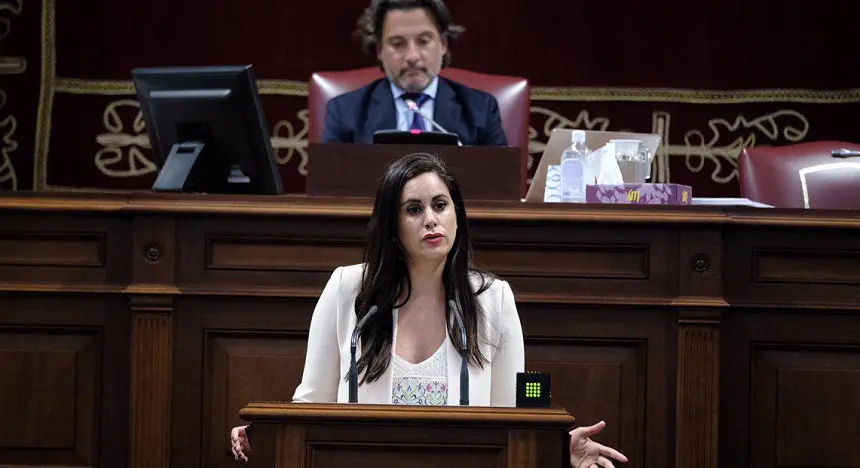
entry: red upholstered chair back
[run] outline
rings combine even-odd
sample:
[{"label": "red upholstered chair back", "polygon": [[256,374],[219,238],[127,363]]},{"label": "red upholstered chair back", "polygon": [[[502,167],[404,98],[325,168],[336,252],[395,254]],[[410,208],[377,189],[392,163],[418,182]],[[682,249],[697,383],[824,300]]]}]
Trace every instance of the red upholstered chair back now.
[{"label": "red upholstered chair back", "polygon": [[[523,177],[525,177],[528,160],[530,101],[530,83],[524,78],[481,73],[455,68],[442,68],[441,76],[461,83],[467,86],[490,93],[498,100],[502,124],[510,146],[521,148]],[[324,131],[326,105],[329,99],[361,87],[383,76],[382,71],[377,66],[353,70],[330,72],[319,72],[312,75],[309,84],[309,126],[308,139],[310,143],[320,142]]]},{"label": "red upholstered chair back", "polygon": [[831,157],[831,151],[843,148],[860,151],[860,145],[836,141],[816,141],[784,146],[765,146],[745,148],[739,157],[739,179],[741,196],[778,207],[832,209],[860,209],[860,159],[840,159]]}]

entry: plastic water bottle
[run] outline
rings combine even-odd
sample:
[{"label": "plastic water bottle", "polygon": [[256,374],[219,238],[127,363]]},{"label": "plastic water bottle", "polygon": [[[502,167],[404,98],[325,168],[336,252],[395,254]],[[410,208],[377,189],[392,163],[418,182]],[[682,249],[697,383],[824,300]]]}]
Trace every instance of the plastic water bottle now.
[{"label": "plastic water bottle", "polygon": [[585,132],[581,130],[573,130],[571,136],[572,142],[571,146],[566,148],[562,153],[560,162],[561,168],[561,200],[564,202],[583,203],[585,200],[587,158],[590,152],[585,142]]}]

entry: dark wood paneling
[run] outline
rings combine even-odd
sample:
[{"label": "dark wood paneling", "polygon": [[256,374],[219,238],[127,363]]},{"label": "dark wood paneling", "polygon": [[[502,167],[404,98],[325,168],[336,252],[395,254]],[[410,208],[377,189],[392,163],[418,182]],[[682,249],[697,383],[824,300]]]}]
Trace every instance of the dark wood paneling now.
[{"label": "dark wood paneling", "polygon": [[[5,420],[18,423],[0,425],[0,449],[31,449],[68,451],[69,461],[92,465],[93,411],[96,407],[94,385],[97,381],[98,336],[92,333],[83,333],[66,330],[66,334],[51,334],[48,330],[31,328],[0,333],[0,359],[4,364],[4,375],[17,377],[16,382],[4,382],[0,408]],[[81,439],[76,440],[75,433],[81,434]]]},{"label": "dark wood paneling", "polygon": [[671,434],[674,381],[669,369],[674,356],[669,344],[674,342],[672,333],[674,314],[669,312],[629,310],[593,309],[532,304],[519,305],[526,342],[526,370],[551,373],[552,379],[552,405],[565,409],[576,418],[579,425],[590,425],[604,419],[608,427],[594,439],[618,449],[630,459],[628,467],[670,466],[672,457],[668,453],[667,435]]},{"label": "dark wood paneling", "polygon": [[[387,411],[361,416],[354,413],[375,412],[363,405],[353,411],[335,407],[319,410],[320,414],[305,415],[302,426],[288,420],[277,425],[261,421],[255,424],[254,436],[258,443],[251,466],[274,466],[271,454],[276,454],[278,466],[299,468],[318,465],[317,452],[326,452],[325,457],[343,456],[343,451],[351,454],[348,464],[354,466],[375,466],[380,463],[391,464],[397,456],[403,466],[437,466],[440,459],[451,466],[544,467],[556,467],[569,466],[561,449],[565,434],[564,428],[568,427],[573,418],[566,417],[547,428],[545,414],[533,413],[517,421],[504,422],[489,412],[478,408],[476,420],[459,411],[456,417],[458,423],[452,426],[440,422],[444,416],[422,417],[420,421],[411,419],[410,408],[400,408],[397,422],[387,417],[391,413]],[[422,458],[414,458],[400,453],[420,453]],[[454,460],[442,452],[458,454]],[[336,421],[340,417],[348,413],[349,417]],[[475,421],[480,421],[479,426],[473,430]],[[545,428],[529,427],[537,425]]]},{"label": "dark wood paneling", "polygon": [[132,268],[132,281],[134,285],[162,285],[168,287],[174,287],[176,283],[175,274],[175,263],[177,247],[175,228],[175,219],[171,217],[160,217],[140,216],[133,219],[133,247],[130,253]]},{"label": "dark wood paneling", "polygon": [[723,296],[722,288],[723,268],[723,252],[722,233],[714,229],[700,229],[691,228],[680,230],[680,249],[677,267],[679,278],[678,296],[696,298],[700,300],[721,300]]},{"label": "dark wood paneling", "polygon": [[357,245],[355,241],[335,240],[328,241],[306,238],[275,238],[233,237],[214,236],[207,239],[206,270],[272,271],[277,272],[330,271],[343,264],[357,262]]},{"label": "dark wood paneling", "polygon": [[130,391],[131,404],[130,425],[131,435],[129,459],[132,468],[169,466],[172,435],[170,422],[172,401],[173,348],[174,344],[173,315],[174,296],[178,291],[175,285],[175,262],[177,246],[175,242],[175,220],[169,217],[139,216],[133,219],[133,248],[129,255],[132,268],[132,285],[127,289],[132,326],[131,345],[131,373],[132,379]]},{"label": "dark wood paneling", "polygon": [[758,248],[753,251],[753,281],[757,283],[829,284],[840,285],[847,285],[860,284],[860,250],[822,249],[776,249]]},{"label": "dark wood paneling", "polygon": [[[569,436],[563,432],[559,432],[546,430],[538,431],[515,430],[509,432],[506,454],[506,466],[510,467],[521,466],[544,467],[561,467],[566,468],[570,466],[569,459]],[[560,451],[542,450],[538,447],[556,447],[561,446]]]},{"label": "dark wood paneling", "polygon": [[180,220],[177,226],[179,244],[187,247],[178,252],[178,282],[186,289],[215,292],[228,290],[253,294],[280,295],[316,295],[336,267],[360,262],[365,230],[364,222],[329,222],[299,218],[280,221],[245,220],[240,223],[191,218]]},{"label": "dark wood paneling", "polygon": [[277,300],[265,299],[201,298],[181,298],[176,305],[176,335],[184,338],[175,345],[173,405],[173,449],[171,459],[174,466],[234,466],[235,462],[229,452],[228,434],[231,427],[242,424],[237,412],[250,401],[289,401],[302,376],[307,335],[315,300],[309,299]]},{"label": "dark wood paneling", "polygon": [[[758,429],[752,433],[751,444],[754,448],[751,461],[757,466],[767,466],[788,467],[860,468],[860,453],[856,444],[860,429],[851,422],[860,421],[860,345],[823,347],[790,345],[768,346],[756,343],[753,350],[752,403],[750,424]],[[841,431],[832,431],[833,427],[842,427]]]},{"label": "dark wood paneling", "polygon": [[675,297],[678,289],[677,250],[678,235],[676,231],[660,229],[625,230],[599,227],[591,228],[548,224],[537,226],[506,223],[474,222],[476,261],[479,266],[502,276],[512,284],[518,294],[531,300],[580,300],[584,297],[595,297],[598,303],[601,297],[619,295],[657,297]]},{"label": "dark wood paneling", "polygon": [[[528,370],[551,374],[554,389],[553,402],[579,417],[582,425],[590,425],[600,419],[606,420],[609,427],[598,437],[601,442],[616,447],[636,447],[638,432],[637,425],[641,420],[645,397],[644,387],[645,359],[644,342],[614,343],[603,340],[571,340],[550,345],[530,344],[528,348]],[[599,419],[591,420],[589,416]]]},{"label": "dark wood paneling", "polygon": [[74,284],[95,286],[128,284],[128,250],[130,246],[130,223],[118,218],[102,217],[34,215],[24,215],[0,222],[0,283],[17,284],[19,289],[44,289],[44,285],[50,285],[52,289],[61,289],[63,285]]},{"label": "dark wood paneling", "polygon": [[[373,197],[379,177],[390,163],[416,150],[415,146],[410,144],[358,145],[347,143],[315,143],[309,145],[308,175],[306,193],[313,196]],[[525,168],[520,149],[507,147],[477,146],[465,147],[421,144],[420,150],[439,155],[447,164],[452,174],[459,179],[460,188],[464,199],[497,200],[518,201],[524,194]]]},{"label": "dark wood paneling", "polygon": [[[647,280],[649,273],[649,244],[633,244],[629,245],[605,243],[579,244],[548,244],[538,245],[491,243],[483,246],[479,259],[485,268],[505,277],[514,275],[523,278],[592,279],[624,279]],[[553,262],[539,262],[552,257]]]},{"label": "dark wood paneling", "polygon": [[[354,443],[370,444],[395,439],[407,444],[414,445],[426,444],[430,441],[437,444],[448,446],[504,446],[509,440],[507,432],[503,429],[504,424],[497,426],[489,426],[482,432],[456,433],[438,425],[422,426],[413,422],[412,424],[392,426],[382,423],[372,425],[365,431],[358,432],[345,430],[346,426],[316,425],[306,425],[306,437],[308,441],[337,439]],[[402,410],[409,411],[408,407]],[[395,427],[397,432],[392,432]]]},{"label": "dark wood paneling", "polygon": [[824,468],[860,466],[856,448],[860,434],[851,422],[860,419],[860,344],[860,323],[855,316],[821,311],[812,315],[773,310],[769,312],[744,311],[731,313],[724,322],[721,395],[720,466],[795,467],[819,466]]},{"label": "dark wood paneling", "polygon": [[477,447],[473,446],[449,447],[441,447],[435,444],[419,445],[398,445],[386,450],[364,444],[313,444],[309,444],[309,466],[317,468],[339,468],[352,465],[357,456],[375,468],[400,468],[405,466],[427,468],[443,466],[459,466],[496,468],[505,465],[506,452],[503,447]]},{"label": "dark wood paneling", "polygon": [[303,424],[289,424],[275,425],[265,424],[260,426],[254,436],[258,442],[259,446],[265,447],[276,446],[275,455],[272,460],[269,460],[270,451],[264,449],[262,455],[250,463],[260,463],[255,466],[269,466],[307,468],[308,451],[306,450],[307,426]]},{"label": "dark wood paneling", "polygon": [[821,307],[828,303],[840,307],[856,307],[860,302],[860,255],[857,231],[828,229],[798,230],[780,230],[772,229],[732,229],[727,235],[726,244],[732,246],[727,255],[726,295],[729,302],[739,305],[767,305],[794,304]]},{"label": "dark wood paneling", "polygon": [[719,315],[713,311],[703,310],[681,310],[679,314],[676,415],[676,467],[692,466],[704,468],[717,468],[718,464],[719,392],[719,346],[720,340],[719,323]]},{"label": "dark wood paneling", "polygon": [[36,266],[59,267],[92,267],[103,268],[105,261],[105,237],[103,233],[67,233],[59,232],[48,234],[36,232],[0,232],[0,266]]},{"label": "dark wood paneling", "polygon": [[65,297],[0,293],[0,362],[4,363],[0,376],[0,413],[4,422],[0,428],[0,465],[121,467],[126,466],[128,407],[128,317],[123,312],[121,297]]},{"label": "dark wood paneling", "polygon": [[[617,446],[631,458],[630,466],[714,466],[714,432],[719,433],[720,466],[859,466],[850,449],[860,445],[860,433],[845,430],[845,420],[856,419],[857,345],[860,341],[860,217],[855,213],[704,207],[639,207],[475,202],[468,207],[478,263],[510,281],[518,300],[526,337],[528,367],[554,373],[555,403],[568,408],[582,425],[605,418],[610,426],[597,439]],[[72,464],[114,467],[164,465],[167,455],[174,466],[228,466],[227,429],[240,421],[235,413],[244,400],[289,399],[300,376],[306,330],[319,292],[335,267],[359,262],[371,200],[156,194],[36,194],[0,194],[0,339],[12,376],[0,376],[0,407],[18,419],[29,414],[18,402],[32,395],[38,406],[21,432],[1,440],[44,446],[24,449],[0,448],[0,464],[55,466]],[[828,457],[814,460],[793,444],[807,429],[807,440],[827,449]],[[57,388],[52,403],[30,382],[41,375]],[[95,402],[80,409],[79,396],[88,384]],[[47,426],[49,417],[75,425]],[[62,388],[74,386],[75,397]]]},{"label": "dark wood paneling", "polygon": [[155,466],[167,466],[169,461],[171,434],[168,422],[171,414],[171,404],[173,339],[172,299],[168,297],[134,296],[131,304],[132,322],[131,369],[132,384],[131,389],[131,435],[132,439],[130,459],[132,468]]},{"label": "dark wood paneling", "polygon": [[225,456],[224,434],[229,434],[231,428],[242,423],[237,417],[239,412],[249,401],[289,401],[302,376],[307,341],[305,334],[285,334],[273,329],[265,336],[252,332],[241,333],[210,330],[205,332],[206,364],[204,374],[204,420],[210,422],[205,427],[212,428],[203,432],[206,438],[202,452],[210,457],[204,465],[215,467],[232,467],[235,463],[231,456]]}]

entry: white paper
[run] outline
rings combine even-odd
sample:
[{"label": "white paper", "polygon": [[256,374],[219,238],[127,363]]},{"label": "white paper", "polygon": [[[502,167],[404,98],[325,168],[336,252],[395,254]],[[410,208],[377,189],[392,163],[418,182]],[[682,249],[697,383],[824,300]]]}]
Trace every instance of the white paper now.
[{"label": "white paper", "polygon": [[763,208],[774,208],[774,206],[754,201],[747,198],[727,197],[729,198],[717,197],[693,197],[691,201],[691,205],[720,206],[743,206]]},{"label": "white paper", "polygon": [[615,157],[615,143],[609,142],[589,156],[588,161],[589,170],[585,173],[590,174],[588,185],[609,185],[624,184],[623,176],[619,166]]}]

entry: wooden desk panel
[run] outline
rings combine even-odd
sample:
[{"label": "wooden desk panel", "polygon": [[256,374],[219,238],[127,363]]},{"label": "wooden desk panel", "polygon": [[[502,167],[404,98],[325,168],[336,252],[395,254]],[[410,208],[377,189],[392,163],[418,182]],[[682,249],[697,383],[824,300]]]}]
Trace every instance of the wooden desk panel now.
[{"label": "wooden desk panel", "polygon": [[339,266],[361,262],[365,222],[359,219],[353,220],[298,219],[286,216],[270,219],[250,219],[239,222],[225,222],[225,218],[217,219],[185,218],[177,221],[177,243],[183,247],[178,254],[177,282],[183,289],[212,293],[218,291],[232,294],[240,290],[249,294],[269,295],[278,290],[289,294],[317,295],[333,270]]},{"label": "wooden desk panel", "polygon": [[[632,459],[628,467],[805,466],[860,466],[852,449],[860,443],[860,435],[843,424],[860,418],[856,376],[860,370],[860,217],[857,213],[681,207],[576,206],[481,202],[468,206],[478,264],[511,281],[525,332],[527,368],[553,373],[553,401],[586,424],[604,418],[610,425],[598,439],[621,449]],[[308,324],[319,293],[335,266],[359,262],[370,200],[267,197],[180,196],[157,194],[0,194],[0,353],[17,366],[0,381],[0,408],[17,420],[27,419],[25,431],[0,443],[0,464],[127,466],[235,466],[226,443],[229,428],[240,422],[236,411],[249,400],[288,400],[301,375]],[[829,456],[813,460],[791,442],[802,436],[828,449]],[[51,381],[55,402],[34,381]]]},{"label": "wooden desk panel", "polygon": [[783,228],[768,227],[764,228],[732,228],[727,234],[727,241],[732,247],[727,258],[728,264],[735,275],[727,280],[727,294],[733,304],[782,305],[790,304],[818,307],[825,303],[831,307],[845,307],[855,310],[860,302],[860,240],[857,229],[820,228],[810,229],[789,227]]},{"label": "wooden desk panel", "polygon": [[75,285],[81,288],[100,289],[129,284],[130,278],[127,253],[131,236],[130,223],[118,217],[66,214],[50,216],[21,213],[13,218],[4,212],[0,228],[0,283],[18,284],[21,290],[33,289],[50,290],[60,289],[65,285]]},{"label": "wooden desk panel", "polygon": [[524,225],[480,220],[474,222],[476,261],[478,265],[508,280],[517,293],[529,297],[541,297],[545,300],[568,301],[578,297],[615,295],[619,292],[629,296],[670,298],[677,296],[677,256],[678,234],[675,230],[663,228],[646,228],[639,230],[619,229],[610,226],[587,229],[573,229],[568,225],[544,226]]},{"label": "wooden desk panel", "polygon": [[4,422],[0,431],[0,466],[124,466],[127,459],[129,411],[129,341],[128,316],[123,298],[112,294],[89,295],[54,293],[22,293],[5,291],[0,294],[0,413]]}]

